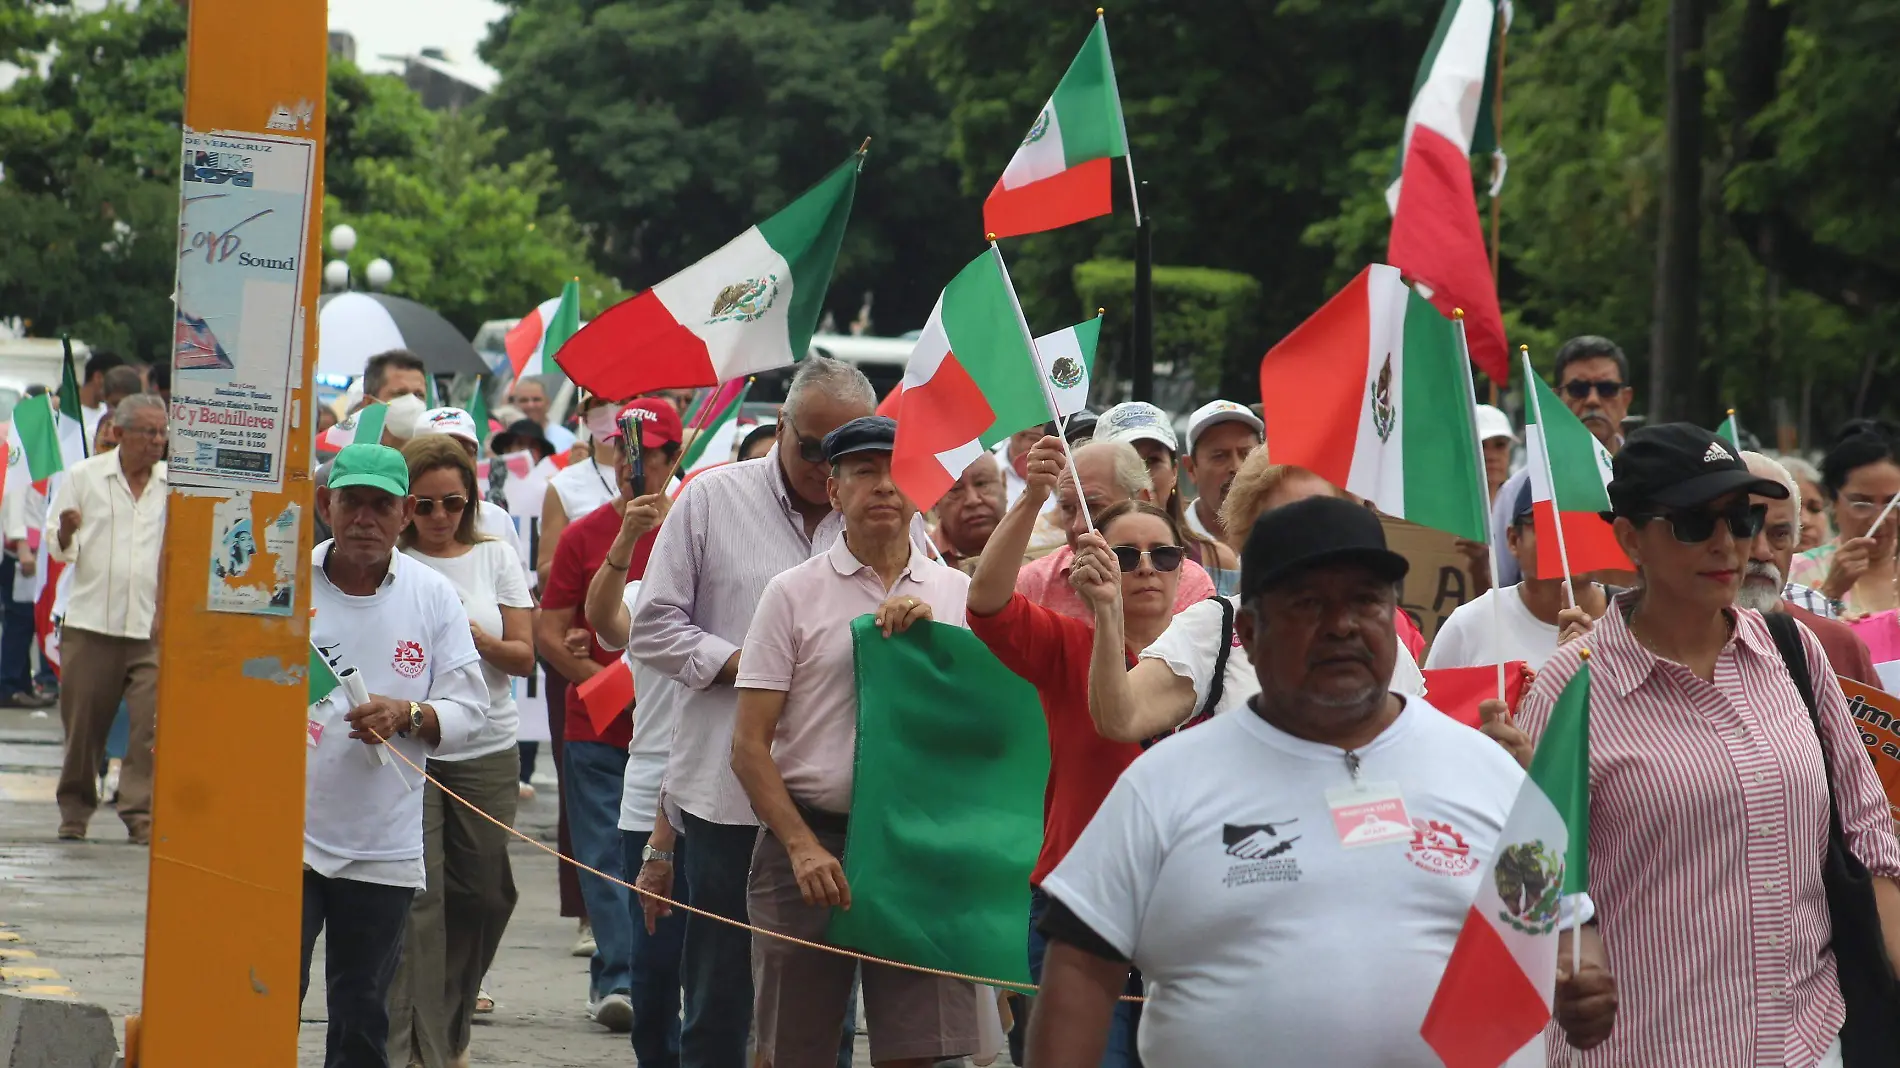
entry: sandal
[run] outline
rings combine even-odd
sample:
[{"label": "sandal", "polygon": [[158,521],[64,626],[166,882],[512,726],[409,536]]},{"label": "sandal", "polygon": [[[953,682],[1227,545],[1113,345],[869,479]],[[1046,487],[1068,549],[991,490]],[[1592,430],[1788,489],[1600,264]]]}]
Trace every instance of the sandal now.
[{"label": "sandal", "polygon": [[476,1014],[486,1015],[494,1013],[496,1006],[494,999],[483,990],[479,990],[475,1003],[474,1010]]}]

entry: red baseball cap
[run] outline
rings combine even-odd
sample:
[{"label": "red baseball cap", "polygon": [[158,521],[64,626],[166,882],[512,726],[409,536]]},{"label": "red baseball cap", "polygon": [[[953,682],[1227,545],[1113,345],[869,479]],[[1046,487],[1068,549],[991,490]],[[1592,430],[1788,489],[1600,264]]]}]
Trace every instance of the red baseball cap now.
[{"label": "red baseball cap", "polygon": [[638,398],[627,403],[616,414],[616,426],[624,415],[630,412],[641,413],[635,416],[641,427],[641,445],[645,448],[658,448],[668,444],[677,444],[683,442],[683,426],[677,409],[671,402],[657,398]]}]

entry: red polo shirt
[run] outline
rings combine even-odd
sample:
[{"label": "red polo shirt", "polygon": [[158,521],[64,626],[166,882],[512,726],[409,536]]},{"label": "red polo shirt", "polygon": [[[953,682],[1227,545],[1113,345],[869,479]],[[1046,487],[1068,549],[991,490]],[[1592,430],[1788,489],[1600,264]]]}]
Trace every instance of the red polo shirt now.
[{"label": "red polo shirt", "polygon": [[[588,585],[603,563],[622,525],[622,516],[610,504],[602,506],[565,528],[557,545],[541,607],[546,610],[575,609],[570,626],[589,631],[591,656],[598,665],[612,665],[623,654],[603,649],[597,641],[592,641],[592,629],[585,618],[584,605]],[[630,712],[624,709],[604,733],[596,733],[575,685],[569,682],[566,697],[564,735],[566,741],[600,742],[625,749],[631,741],[632,721]],[[658,529],[641,538],[631,556],[627,581],[643,577]]]},{"label": "red polo shirt", "polygon": [[1018,592],[1002,611],[990,617],[968,614],[966,623],[1004,665],[1037,688],[1047,724],[1051,764],[1045,795],[1045,832],[1043,846],[1029,881],[1036,886],[1066,856],[1125,768],[1143,752],[1139,744],[1108,741],[1098,733],[1088,707],[1088,677],[1094,634],[1093,626],[1037,605]]}]

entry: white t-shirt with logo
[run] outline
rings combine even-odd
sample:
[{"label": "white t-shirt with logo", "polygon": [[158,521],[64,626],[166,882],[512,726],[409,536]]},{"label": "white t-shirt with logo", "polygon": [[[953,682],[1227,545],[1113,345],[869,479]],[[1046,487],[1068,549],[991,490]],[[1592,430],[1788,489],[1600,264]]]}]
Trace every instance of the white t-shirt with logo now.
[{"label": "white t-shirt with logo", "polygon": [[1535,672],[1558,650],[1559,627],[1536,618],[1523,603],[1521,583],[1499,590],[1489,590],[1458,608],[1445,620],[1434,638],[1425,666],[1429,669],[1473,667],[1523,661]]},{"label": "white t-shirt with logo", "polygon": [[[1084,833],[1042,886],[1140,970],[1148,987],[1138,1045],[1145,1063],[1203,1068],[1305,1068],[1320,1065],[1438,1068],[1442,1062],[1420,1036],[1419,1029],[1525,773],[1501,747],[1415,698],[1377,739],[1357,752],[1359,783],[1397,785],[1412,839],[1345,849],[1325,795],[1355,782],[1343,750],[1286,735],[1249,710],[1222,716],[1156,744],[1125,771]],[[1511,1063],[1543,1064],[1541,1042]]]},{"label": "white t-shirt with logo", "polygon": [[[417,736],[397,737],[390,743],[420,767],[430,756],[453,756],[482,730],[488,696],[463,607],[450,580],[402,553],[394,553],[385,582],[371,596],[348,596],[331,584],[322,567],[332,543],[327,541],[313,549],[311,643],[335,671],[357,668],[369,694],[432,705],[442,736],[433,752]],[[304,864],[324,876],[421,888],[424,884],[422,817],[424,791],[416,773],[395,757],[380,766],[364,743],[349,737],[349,702],[341,686],[309,709]]]},{"label": "white t-shirt with logo", "polygon": [[[528,592],[519,557],[510,541],[487,540],[470,547],[468,552],[456,557],[431,557],[411,547],[406,554],[450,580],[471,622],[498,639],[503,634],[502,607],[531,609],[535,606]],[[482,660],[481,668],[488,695],[486,719],[480,731],[457,753],[436,758],[451,761],[474,759],[512,748],[517,742],[519,716],[512,690],[512,678],[500,668]]]},{"label": "white t-shirt with logo", "polygon": [[[665,674],[623,653],[633,677],[635,697],[634,722],[623,779],[623,792],[617,825],[620,830],[646,832],[652,829],[679,716],[683,686]],[[623,600],[630,617],[637,606],[642,582],[634,579],[625,586]],[[606,637],[596,636],[605,649],[617,648]]]},{"label": "white t-shirt with logo", "polygon": [[[1212,597],[1178,612],[1162,634],[1138,655],[1140,660],[1157,659],[1165,662],[1178,675],[1189,679],[1194,689],[1194,714],[1198,715],[1209,693],[1224,633],[1222,607]],[[1245,702],[1260,692],[1257,676],[1248,651],[1238,643],[1237,628],[1226,639],[1230,647],[1222,693],[1214,713],[1224,713],[1245,707]],[[1410,698],[1424,695],[1424,677],[1403,642],[1398,642],[1389,689]],[[1240,611],[1240,599],[1236,596],[1227,599],[1237,617]]]}]

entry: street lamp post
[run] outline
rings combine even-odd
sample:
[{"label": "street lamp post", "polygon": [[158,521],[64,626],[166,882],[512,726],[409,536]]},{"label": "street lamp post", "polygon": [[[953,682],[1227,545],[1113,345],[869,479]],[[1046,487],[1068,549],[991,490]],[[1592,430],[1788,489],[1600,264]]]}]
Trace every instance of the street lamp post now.
[{"label": "street lamp post", "polygon": [[[339,257],[326,263],[323,269],[323,279],[326,286],[333,290],[349,290],[352,273],[345,257],[357,246],[357,233],[349,224],[339,224],[329,232],[329,246]],[[393,278],[393,264],[379,256],[366,266],[364,277],[371,288],[380,291],[387,287]]]}]

